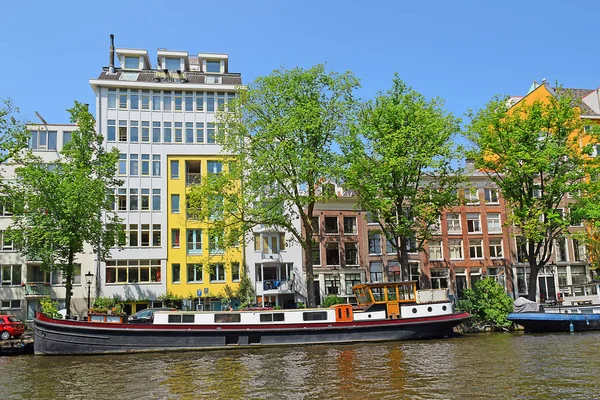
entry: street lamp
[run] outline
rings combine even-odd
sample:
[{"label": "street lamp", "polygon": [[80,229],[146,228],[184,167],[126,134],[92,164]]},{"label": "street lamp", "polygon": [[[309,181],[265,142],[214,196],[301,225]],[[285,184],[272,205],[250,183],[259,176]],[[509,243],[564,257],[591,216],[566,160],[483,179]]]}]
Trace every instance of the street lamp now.
[{"label": "street lamp", "polygon": [[86,279],[86,283],[88,291],[87,305],[88,311],[89,312],[90,307],[91,287],[92,283],[92,279],[94,275],[89,271],[85,274]]}]

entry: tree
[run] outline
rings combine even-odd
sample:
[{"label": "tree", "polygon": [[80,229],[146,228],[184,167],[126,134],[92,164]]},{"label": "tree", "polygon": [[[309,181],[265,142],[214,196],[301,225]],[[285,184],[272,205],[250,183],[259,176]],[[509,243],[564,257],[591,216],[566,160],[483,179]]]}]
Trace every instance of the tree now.
[{"label": "tree", "polygon": [[[473,115],[468,135],[474,146],[470,154],[476,165],[499,189],[510,210],[507,222],[517,228],[519,252],[526,258],[530,268],[528,299],[535,301],[537,292],[537,278],[539,271],[547,265],[551,257],[555,239],[569,232],[567,228],[575,221],[587,218],[590,202],[583,200],[587,197],[597,198],[598,190],[588,177],[598,175],[598,159],[588,157],[590,146],[580,146],[584,136],[583,126],[572,98],[567,91],[559,90],[541,100],[522,100],[512,108],[504,98],[495,98]],[[573,198],[569,205],[571,212],[562,212],[558,208],[570,192]],[[597,136],[591,132],[585,135]]]},{"label": "tree", "polygon": [[219,175],[211,174],[192,190],[189,199],[190,208],[199,210],[199,218],[210,218],[216,209],[222,210],[220,217],[212,219],[213,229],[225,230],[227,236],[234,239],[250,231],[256,226],[262,224],[288,231],[303,248],[308,301],[311,306],[315,305],[312,258],[313,232],[317,227],[313,226],[311,217],[316,203],[335,195],[321,188],[333,177],[339,154],[334,151],[334,144],[347,132],[353,116],[353,91],[358,85],[357,79],[349,72],[344,74],[326,73],[323,64],[308,69],[276,70],[269,76],[259,78],[240,93],[239,98],[228,104],[228,110],[218,114],[219,123],[224,129],[219,129],[218,140],[226,153],[235,155],[235,162],[229,163],[228,172]]},{"label": "tree", "polygon": [[457,188],[462,180],[460,172],[456,167],[457,152],[453,142],[454,135],[460,131],[459,120],[443,110],[443,101],[437,98],[429,101],[402,81],[395,75],[391,90],[366,104],[359,115],[359,130],[346,141],[343,148],[348,162],[343,185],[356,191],[359,209],[368,211],[376,217],[385,236],[396,251],[401,268],[401,276],[405,281],[409,276],[408,252],[411,243],[421,250],[424,241],[429,238],[444,208],[458,203]]},{"label": "tree", "polygon": [[0,164],[3,164],[9,160],[14,160],[18,156],[22,149],[26,147],[29,136],[26,125],[17,119],[18,110],[10,100],[3,100],[0,109]]},{"label": "tree", "polygon": [[18,179],[5,185],[5,189],[13,208],[13,222],[6,234],[29,260],[39,261],[44,269],[60,269],[65,280],[67,313],[69,317],[76,254],[83,252],[85,243],[90,243],[100,259],[104,260],[112,248],[123,242],[124,236],[119,219],[113,211],[114,198],[108,194],[122,184],[115,177],[119,153],[117,149],[107,152],[102,147],[102,136],[94,131],[95,120],[89,112],[87,105],[76,102],[70,111],[72,121],[79,127],[73,132],[71,141],[65,145],[56,161],[48,163],[30,153],[21,158],[21,166],[16,168]]}]

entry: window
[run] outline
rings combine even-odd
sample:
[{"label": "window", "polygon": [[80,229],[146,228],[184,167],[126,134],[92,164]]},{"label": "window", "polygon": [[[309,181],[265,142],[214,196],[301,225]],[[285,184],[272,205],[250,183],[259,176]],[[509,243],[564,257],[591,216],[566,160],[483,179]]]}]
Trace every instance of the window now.
[{"label": "window", "polygon": [[133,142],[138,142],[139,140],[139,121],[130,121],[130,141]]},{"label": "window", "polygon": [[119,175],[126,175],[127,173],[127,155],[125,154],[120,154],[119,159]]},{"label": "window", "polygon": [[134,283],[157,283],[161,282],[161,260],[106,260],[106,283],[115,283],[119,284]]},{"label": "window", "polygon": [[484,193],[485,203],[488,204],[498,204],[499,200],[498,189],[492,188],[486,188],[484,189]]},{"label": "window", "polygon": [[208,161],[207,164],[207,169],[209,174],[218,174],[222,172],[222,162],[218,161]]},{"label": "window", "polygon": [[122,142],[126,142],[128,141],[127,122],[126,120],[119,120],[119,141]]},{"label": "window", "polygon": [[449,270],[445,268],[430,268],[431,276],[431,283],[432,289],[448,289],[448,282]]},{"label": "window", "polygon": [[2,286],[12,286],[21,285],[21,265],[2,265],[1,268],[1,278],[0,276]]},{"label": "window", "polygon": [[326,321],[327,319],[327,312],[325,311],[316,311],[311,312],[303,312],[303,320],[306,321]]},{"label": "window", "polygon": [[479,192],[477,188],[468,188],[464,190],[464,195],[466,204],[469,205],[474,205],[479,204]]},{"label": "window", "polygon": [[68,131],[63,131],[63,146],[70,142],[72,138],[72,132]]},{"label": "window", "polygon": [[152,97],[152,110],[155,111],[160,111],[161,109],[161,97],[160,92],[153,92]]},{"label": "window", "polygon": [[469,255],[471,259],[479,259],[483,258],[483,249],[482,240],[480,239],[470,239],[469,242]]},{"label": "window", "polygon": [[176,228],[171,230],[171,242],[172,248],[180,248],[180,229]]},{"label": "window", "polygon": [[165,91],[163,97],[163,110],[166,111],[171,111],[172,103],[171,104],[172,100],[171,92],[169,91]]},{"label": "window", "polygon": [[132,89],[130,99],[130,109],[133,110],[138,110],[139,108],[139,91],[133,91]]},{"label": "window", "polygon": [[[386,254],[395,254],[396,252],[395,244],[394,241],[397,240],[393,238],[389,239],[388,236],[385,236],[386,248]],[[392,236],[389,232],[387,233],[391,236]]]},{"label": "window", "polygon": [[30,131],[30,142],[29,147],[34,150],[57,150],[57,131]]},{"label": "window", "polygon": [[313,230],[313,235],[319,235],[320,231],[320,227],[319,218],[318,216],[309,217],[311,218],[311,223]]},{"label": "window", "polygon": [[432,260],[442,260],[443,258],[442,246],[441,241],[437,240],[432,240],[428,242],[429,255],[429,259]]},{"label": "window", "polygon": [[172,283],[180,283],[180,275],[181,273],[180,264],[172,264]]},{"label": "window", "polygon": [[206,143],[210,144],[214,144],[215,142],[215,124],[213,123],[207,123],[206,142]]},{"label": "window", "polygon": [[[215,111],[215,107],[214,102],[215,98],[214,93],[209,93],[211,92],[207,93],[207,98],[206,111],[210,112],[214,112]],[[214,123],[213,126],[214,128]]]},{"label": "window", "polygon": [[164,60],[164,67],[170,71],[174,71],[181,70],[181,62],[179,58],[173,58],[165,57]]},{"label": "window", "polygon": [[325,284],[325,291],[327,295],[337,295],[341,294],[340,291],[340,287],[341,287],[339,275],[335,274],[324,274]]},{"label": "window", "polygon": [[358,261],[358,243],[352,242],[346,242],[344,246],[345,246],[345,265],[350,266],[356,266],[359,264]]},{"label": "window", "polygon": [[125,89],[121,91],[119,91],[119,109],[127,109],[127,90]]},{"label": "window", "polygon": [[144,211],[149,211],[150,207],[149,202],[149,197],[150,189],[146,189],[141,189],[141,210]]},{"label": "window", "polygon": [[185,110],[186,112],[191,111],[195,111],[193,110],[194,106],[194,96],[193,92],[185,92],[185,96],[184,100]]},{"label": "window", "polygon": [[487,270],[487,276],[493,279],[503,287],[505,286],[505,272],[504,267],[488,267]]},{"label": "window", "polygon": [[171,171],[171,179],[179,179],[179,161],[177,160],[172,160],[170,161]]},{"label": "window", "polygon": [[0,251],[13,251],[14,249],[14,245],[12,241],[6,239],[4,231],[0,231]]},{"label": "window", "polygon": [[129,172],[130,176],[137,176],[139,172],[138,169],[138,154],[131,154],[129,155],[130,157],[130,168]]},{"label": "window", "polygon": [[357,234],[357,222],[356,217],[344,217],[344,233],[347,234]]},{"label": "window", "polygon": [[584,243],[579,241],[578,239],[573,239],[573,248],[575,261],[586,261],[586,248]]},{"label": "window", "polygon": [[202,282],[203,280],[203,265],[201,264],[187,264],[187,282]]},{"label": "window", "polygon": [[110,109],[116,109],[116,98],[117,94],[116,93],[116,89],[109,89],[108,91],[107,104],[107,108]]},{"label": "window", "polygon": [[448,231],[449,235],[450,234],[462,233],[460,217],[460,214],[456,213],[447,213],[446,215],[446,219]]},{"label": "window", "polygon": [[583,284],[587,283],[588,278],[587,280],[586,267],[584,266],[574,266],[574,265],[570,267],[571,271],[571,276],[572,284],[574,285]]},{"label": "window", "polygon": [[467,213],[467,224],[468,232],[471,233],[482,233],[480,219],[480,214],[478,213]]},{"label": "window", "polygon": [[320,243],[313,242],[312,245],[312,262],[313,266],[317,266],[321,264],[320,255]]},{"label": "window", "polygon": [[155,211],[160,211],[161,209],[161,196],[160,189],[152,189],[152,194],[153,192],[152,199],[152,210]]},{"label": "window", "polygon": [[191,122],[186,122],[185,125],[185,142],[188,143],[194,143],[194,127],[193,129],[194,124]]},{"label": "window", "polygon": [[236,262],[231,264],[232,278],[232,280],[233,282],[240,281],[240,264]]},{"label": "window", "polygon": [[381,238],[380,234],[376,231],[371,230],[368,232],[369,254],[381,254]]},{"label": "window", "polygon": [[356,285],[361,283],[361,274],[345,274],[346,294],[352,294],[352,287]]},{"label": "window", "polygon": [[564,236],[556,239],[555,243],[556,251],[556,261],[559,262],[563,262],[568,261],[567,250],[567,242],[565,237]]},{"label": "window", "polygon": [[175,91],[174,94],[174,110],[177,111],[182,111],[183,109],[183,93],[180,91]]},{"label": "window", "polygon": [[172,194],[171,197],[171,213],[180,213],[180,195],[178,194]]},{"label": "window", "polygon": [[172,123],[170,122],[163,122],[163,142],[166,143],[170,143],[172,140],[172,127],[171,129]]},{"label": "window", "polygon": [[223,236],[224,236],[223,232],[216,231],[209,233],[209,254],[220,254],[224,252],[223,241]]},{"label": "window", "polygon": [[196,92],[196,111],[203,111],[204,109],[204,92]]},{"label": "window", "polygon": [[219,61],[214,61],[206,60],[206,72],[213,73],[220,73],[221,71],[221,62]]},{"label": "window", "polygon": [[127,69],[139,69],[139,57],[125,56],[124,59],[124,68]]},{"label": "window", "polygon": [[160,141],[161,133],[161,122],[156,122],[156,121],[152,123],[152,142],[157,143],[161,142]]},{"label": "window", "polygon": [[136,224],[131,224],[129,225],[128,246],[132,247],[136,247],[139,246],[138,236],[139,234],[138,229],[138,225]]},{"label": "window", "polygon": [[187,254],[202,254],[202,229],[187,229]]},{"label": "window", "polygon": [[337,217],[325,217],[325,233],[328,234],[334,234],[338,233],[338,221]]},{"label": "window", "polygon": [[211,282],[216,281],[225,281],[225,268],[224,264],[219,263],[217,264],[212,264],[210,268],[210,280]]},{"label": "window", "polygon": [[450,259],[463,259],[463,257],[462,240],[449,240],[448,242]]},{"label": "window", "polygon": [[199,143],[204,143],[204,123],[202,122],[197,122],[196,125],[196,142]]},{"label": "window", "polygon": [[21,300],[2,300],[0,303],[0,309],[20,309],[21,307]]},{"label": "window", "polygon": [[129,203],[129,210],[132,211],[137,211],[138,209],[139,202],[138,189],[136,188],[131,188],[130,190]]},{"label": "window", "polygon": [[116,141],[116,120],[107,120],[107,141]]},{"label": "window", "polygon": [[501,220],[500,213],[487,213],[486,217],[487,219],[487,225],[488,233],[501,233],[502,231]]},{"label": "window", "polygon": [[340,265],[339,252],[339,245],[336,241],[335,243],[327,243],[326,246],[326,265],[331,266],[335,266]]},{"label": "window", "polygon": [[383,279],[383,274],[382,263],[380,262],[370,262],[370,278],[371,282],[381,282]]},{"label": "window", "polygon": [[174,142],[177,143],[182,143],[183,141],[183,126],[182,122],[175,122],[174,125],[175,126],[174,133]]},{"label": "window", "polygon": [[528,262],[527,255],[527,242],[525,238],[521,236],[516,237],[517,252],[517,256],[518,262]]},{"label": "window", "polygon": [[155,176],[160,176],[161,174],[161,165],[160,154],[156,154],[152,155],[152,175]]},{"label": "window", "polygon": [[489,239],[489,246],[490,258],[502,258],[503,254],[502,239]]},{"label": "window", "polygon": [[150,92],[147,90],[143,90],[141,96],[141,109],[144,110],[149,110],[150,108]]},{"label": "window", "polygon": [[144,176],[148,176],[150,173],[150,155],[148,154],[142,154],[141,157],[141,175]]},{"label": "window", "polygon": [[142,224],[141,227],[141,246],[145,247],[149,247],[150,245],[150,225],[148,224]]},{"label": "window", "polygon": [[117,199],[118,205],[117,207],[118,211],[126,211],[127,209],[127,189],[123,188],[119,188],[117,192]]}]

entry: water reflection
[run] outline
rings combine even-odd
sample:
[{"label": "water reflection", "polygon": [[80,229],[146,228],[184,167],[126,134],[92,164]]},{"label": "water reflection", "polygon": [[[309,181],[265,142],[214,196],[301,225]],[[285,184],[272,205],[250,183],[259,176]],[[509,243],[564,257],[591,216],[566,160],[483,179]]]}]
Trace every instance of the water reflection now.
[{"label": "water reflection", "polygon": [[83,357],[0,357],[0,399],[183,399],[460,399],[471,398],[583,399],[598,398],[596,379],[598,371],[597,360],[600,356],[600,333],[542,335],[502,334],[481,335],[436,341],[420,341],[344,346],[319,346],[222,351],[148,354]]}]

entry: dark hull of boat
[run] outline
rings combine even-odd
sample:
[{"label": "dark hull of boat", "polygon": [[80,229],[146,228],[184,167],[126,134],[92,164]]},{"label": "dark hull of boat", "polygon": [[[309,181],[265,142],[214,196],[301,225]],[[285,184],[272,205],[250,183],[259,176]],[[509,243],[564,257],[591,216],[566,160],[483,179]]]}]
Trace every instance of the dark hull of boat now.
[{"label": "dark hull of boat", "polygon": [[[600,314],[581,314],[537,313],[510,313],[507,318],[511,321],[524,327],[525,332],[533,333],[583,331],[589,331],[600,330]],[[573,329],[571,331],[571,324]]]},{"label": "dark hull of boat", "polygon": [[471,317],[466,313],[455,314],[436,317],[325,324],[321,323],[286,325],[271,325],[267,327],[260,327],[244,325],[234,326],[222,325],[218,326],[194,325],[109,324],[56,320],[40,316],[35,320],[34,354],[56,355],[79,354],[97,354],[158,351],[221,349],[318,344],[441,338],[455,334],[452,328]]}]

